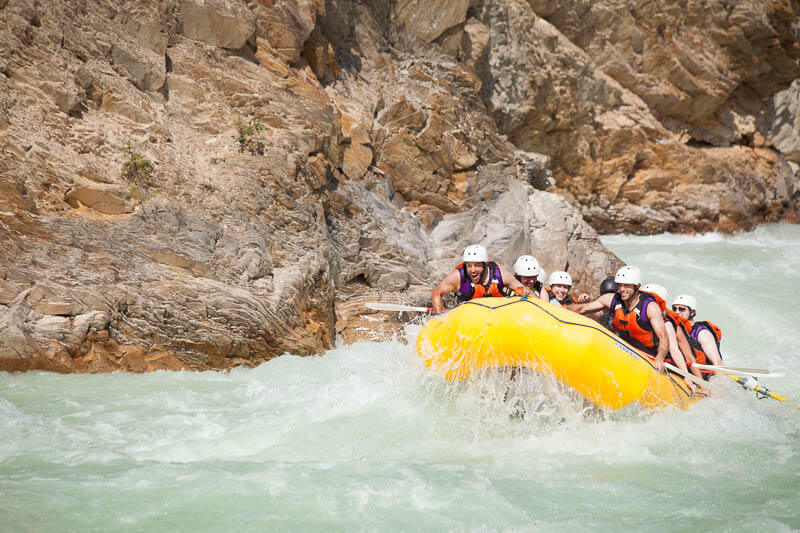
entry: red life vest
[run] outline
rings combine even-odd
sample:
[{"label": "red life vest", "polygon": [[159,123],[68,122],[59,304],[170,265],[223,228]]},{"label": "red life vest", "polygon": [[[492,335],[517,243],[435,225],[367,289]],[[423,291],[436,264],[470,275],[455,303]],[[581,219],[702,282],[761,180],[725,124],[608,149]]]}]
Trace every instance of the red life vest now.
[{"label": "red life vest", "polygon": [[650,293],[639,291],[639,300],[632,310],[625,309],[620,293],[615,294],[611,303],[611,309],[613,313],[612,324],[613,331],[636,348],[651,355],[657,354],[659,340],[653,329],[649,319],[646,314],[647,305],[651,302],[656,302],[658,306],[658,300]]}]

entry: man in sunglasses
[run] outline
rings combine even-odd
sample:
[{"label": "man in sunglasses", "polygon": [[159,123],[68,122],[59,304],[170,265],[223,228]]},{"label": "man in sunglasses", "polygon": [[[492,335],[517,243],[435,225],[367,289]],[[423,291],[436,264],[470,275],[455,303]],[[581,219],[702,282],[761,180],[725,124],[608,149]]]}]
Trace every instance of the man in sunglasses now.
[{"label": "man in sunglasses", "polygon": [[[700,371],[694,368],[686,368],[695,361],[695,354],[690,344],[688,335],[692,325],[688,320],[667,308],[668,292],[666,288],[660,285],[650,283],[644,285],[640,290],[654,296],[662,311],[669,344],[669,350],[665,360],[654,359],[653,364],[659,371],[663,370],[666,362],[673,364],[685,374],[690,371],[698,378],[702,378]],[[692,392],[696,391],[694,382],[687,380],[687,385]]]},{"label": "man in sunglasses", "polygon": [[569,308],[577,313],[588,315],[608,308],[612,314],[612,331],[636,348],[663,361],[669,349],[669,344],[661,308],[653,296],[645,292],[640,292],[641,280],[640,270],[635,266],[625,266],[617,271],[614,280],[618,285],[616,293],[605,293],[592,302],[574,305]]},{"label": "man in sunglasses", "polygon": [[[722,358],[719,350],[721,338],[721,329],[710,321],[692,322],[696,314],[697,306],[696,299],[690,295],[678,295],[673,302],[672,309],[675,313],[689,321],[692,325],[688,337],[689,343],[694,352],[698,364],[722,365]],[[703,371],[703,376],[706,380],[711,376],[711,371]]]}]

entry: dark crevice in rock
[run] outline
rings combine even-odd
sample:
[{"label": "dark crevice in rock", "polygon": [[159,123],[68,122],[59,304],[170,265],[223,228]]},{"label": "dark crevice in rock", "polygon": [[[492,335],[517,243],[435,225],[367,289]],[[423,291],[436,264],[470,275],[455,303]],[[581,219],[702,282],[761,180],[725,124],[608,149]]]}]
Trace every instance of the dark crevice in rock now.
[{"label": "dark crevice in rock", "polygon": [[361,46],[355,35],[355,29],[359,15],[357,8],[349,3],[335,2],[326,6],[325,15],[320,18],[315,29],[329,37],[334,48],[336,60],[340,68],[355,74],[360,73],[363,67]]},{"label": "dark crevice in rock", "polygon": [[348,282],[351,284],[354,284],[366,286],[370,286],[368,281],[364,274],[358,274]]},{"label": "dark crevice in rock", "polygon": [[712,148],[716,147],[714,144],[706,141],[693,138],[690,138],[685,144],[688,146],[696,148]]},{"label": "dark crevice in rock", "polygon": [[77,119],[83,118],[84,111],[89,108],[82,102],[80,104],[72,109],[68,111],[68,116],[72,118],[79,118]]},{"label": "dark crevice in rock", "polygon": [[[169,90],[169,79],[166,75],[163,84],[159,90],[160,93],[163,97],[165,102],[168,102],[170,97]],[[165,73],[169,73],[172,72],[172,63],[171,59],[168,54],[165,53]]]},{"label": "dark crevice in rock", "polygon": [[252,46],[249,42],[241,48],[234,50],[227,50],[227,55],[230,57],[238,57],[243,59],[251,63],[259,64],[255,56],[256,51],[253,45]]}]

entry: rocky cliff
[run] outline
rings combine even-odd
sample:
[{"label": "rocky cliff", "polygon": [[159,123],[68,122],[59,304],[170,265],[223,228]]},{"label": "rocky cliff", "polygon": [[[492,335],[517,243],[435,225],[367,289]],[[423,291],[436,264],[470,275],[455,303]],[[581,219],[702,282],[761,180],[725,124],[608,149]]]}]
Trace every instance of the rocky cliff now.
[{"label": "rocky cliff", "polygon": [[602,231],[733,230],[786,214],[798,192],[796,131],[791,83],[798,73],[794,2],[651,2],[634,9],[622,1],[579,2],[412,0],[363,2],[339,0],[168,0],[153,2],[0,0],[0,370],[86,371],[222,368],[262,361],[283,353],[316,354],[337,342],[393,334],[401,323],[363,312],[366,298],[426,304],[432,286],[454,265],[464,244],[481,241],[506,266],[520,253],[533,252],[548,271],[567,267],[581,287],[589,288],[620,263],[600,245],[593,225]]},{"label": "rocky cliff", "polygon": [[800,75],[796,1],[659,0],[647,2],[576,0],[565,1],[533,0],[526,2],[485,2],[475,9],[472,25],[488,36],[487,51],[474,68],[484,81],[483,96],[500,129],[518,148],[548,154],[559,189],[581,206],[585,217],[598,231],[646,233],[666,231],[718,230],[733,231],[778,218],[797,199],[797,168],[788,164],[768,133],[776,119],[768,113],[770,99]]}]

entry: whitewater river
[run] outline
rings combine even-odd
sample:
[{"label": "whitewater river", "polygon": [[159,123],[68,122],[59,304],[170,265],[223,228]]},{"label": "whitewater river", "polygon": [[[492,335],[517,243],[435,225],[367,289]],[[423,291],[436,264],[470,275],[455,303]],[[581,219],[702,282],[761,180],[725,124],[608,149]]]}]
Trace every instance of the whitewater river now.
[{"label": "whitewater river", "polygon": [[[771,399],[758,399],[726,378],[719,378],[725,393],[683,412],[672,409],[650,414],[632,408],[609,416],[585,413],[581,401],[527,375],[514,387],[517,400],[504,402],[505,377],[495,374],[462,386],[448,386],[428,374],[407,345],[389,342],[355,344],[312,358],[283,356],[255,369],[227,372],[88,375],[0,374],[0,531],[346,531],[359,530],[554,531],[577,530],[604,531],[790,531],[800,529],[800,411]],[[772,225],[736,237],[704,236],[607,237],[603,241],[625,261],[641,266],[646,279],[667,286],[671,298],[682,291],[696,295],[702,316],[721,325],[727,364],[764,367],[787,374],[764,384],[800,403],[800,268],[800,226]]]}]

